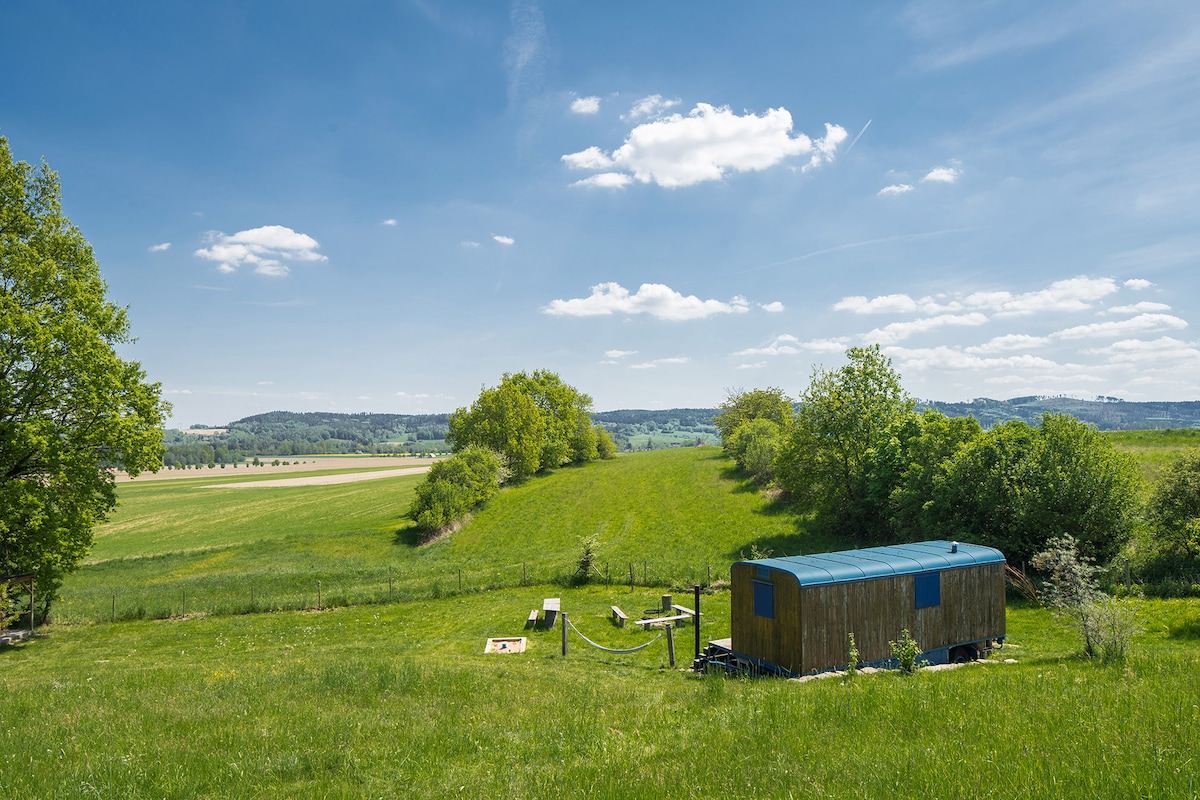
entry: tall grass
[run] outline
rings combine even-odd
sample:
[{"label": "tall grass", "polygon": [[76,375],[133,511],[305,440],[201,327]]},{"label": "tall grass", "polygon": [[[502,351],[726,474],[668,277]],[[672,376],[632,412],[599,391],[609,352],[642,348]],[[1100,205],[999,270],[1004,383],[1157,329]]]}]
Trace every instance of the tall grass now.
[{"label": "tall grass", "polygon": [[[694,796],[1191,797],[1200,790],[1200,662],[1194,640],[1171,635],[1200,617],[1200,602],[1159,601],[1149,607],[1169,623],[1144,633],[1125,668],[1102,667],[1076,656],[1071,633],[1041,609],[1010,611],[1010,645],[999,654],[1019,660],[908,677],[892,674],[803,682],[698,676],[668,668],[662,641],[631,657],[594,651],[572,636],[570,655],[561,657],[559,630],[531,632],[524,655],[482,655],[487,636],[519,635],[526,610],[541,601],[542,590],[516,589],[440,600],[332,611],[75,626],[4,653],[0,784],[17,797],[373,797],[377,796],[658,797]],[[648,641],[654,634],[613,627],[606,618],[608,604],[654,605],[656,591],[589,587],[561,592],[563,607],[586,633],[612,646]],[[706,598],[705,638],[727,633],[728,593]],[[690,655],[689,630],[676,636],[682,654]]]}]

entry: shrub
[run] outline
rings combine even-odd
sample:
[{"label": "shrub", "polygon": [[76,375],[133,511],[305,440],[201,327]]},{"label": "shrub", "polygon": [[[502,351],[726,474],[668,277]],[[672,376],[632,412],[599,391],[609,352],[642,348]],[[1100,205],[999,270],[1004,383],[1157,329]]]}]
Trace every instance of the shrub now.
[{"label": "shrub", "polygon": [[851,677],[857,674],[860,653],[856,646],[854,634],[852,632],[848,634],[848,660],[846,670],[847,675]]},{"label": "shrub", "polygon": [[900,671],[906,674],[915,673],[922,650],[920,646],[912,637],[907,628],[902,630],[901,638],[897,641],[888,641],[893,656],[897,661]]}]

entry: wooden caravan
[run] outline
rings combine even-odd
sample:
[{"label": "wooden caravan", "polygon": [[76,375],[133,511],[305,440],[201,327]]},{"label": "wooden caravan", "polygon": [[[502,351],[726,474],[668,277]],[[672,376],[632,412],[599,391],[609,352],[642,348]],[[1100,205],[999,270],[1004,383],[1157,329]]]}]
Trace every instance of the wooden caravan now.
[{"label": "wooden caravan", "polygon": [[1004,555],[994,548],[962,543],[932,541],[814,555],[762,559],[735,563],[732,568],[731,641],[733,655],[769,671],[798,675],[845,667],[848,660],[848,635],[853,632],[861,664],[884,663],[892,656],[889,641],[900,639],[901,631],[907,628],[932,664],[974,658],[1005,637]]}]

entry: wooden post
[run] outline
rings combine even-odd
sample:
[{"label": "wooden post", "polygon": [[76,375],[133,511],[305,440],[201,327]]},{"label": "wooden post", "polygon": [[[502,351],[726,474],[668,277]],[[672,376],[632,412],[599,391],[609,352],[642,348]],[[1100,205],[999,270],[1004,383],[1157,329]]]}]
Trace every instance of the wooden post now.
[{"label": "wooden post", "polygon": [[1130,564],[1127,557],[1124,561],[1124,571],[1127,594],[1131,591],[1131,585]]},{"label": "wooden post", "polygon": [[662,608],[664,614],[669,616],[671,611],[672,611],[673,601],[672,595],[666,594],[661,596]]},{"label": "wooden post", "polygon": [[390,567],[389,570],[389,587],[388,594],[389,604],[393,599],[393,577]]},{"label": "wooden post", "polygon": [[186,617],[186,588],[182,592],[182,602],[183,608],[182,615]]},{"label": "wooden post", "polygon": [[462,591],[462,571],[460,567],[457,572],[458,572],[458,590],[460,594]]},{"label": "wooden post", "polygon": [[[112,596],[112,620],[115,624],[115,591]],[[32,614],[32,606],[31,608],[31,616]]]},{"label": "wooden post", "polygon": [[36,578],[31,578],[29,585],[30,609],[30,635],[32,636],[34,632],[35,600],[34,588],[36,580]]},{"label": "wooden post", "polygon": [[634,587],[634,569],[633,564],[631,561],[629,564],[630,590],[632,591]]},{"label": "wooden post", "polygon": [[523,569],[522,586],[527,585],[527,562],[523,562]]},{"label": "wooden post", "polygon": [[318,580],[318,598],[317,609],[319,610],[321,607],[321,582],[322,581]]},{"label": "wooden post", "polygon": [[561,612],[562,620],[562,654],[565,658],[568,654],[568,628],[569,622],[567,612]]},{"label": "wooden post", "polygon": [[712,586],[712,572],[711,565],[708,565],[707,570],[708,578],[707,585]]},{"label": "wooden post", "polygon": [[611,587],[611,581],[609,569],[609,565],[606,561],[605,570],[606,589]]},{"label": "wooden post", "polygon": [[701,649],[700,616],[700,593],[701,587],[697,584],[693,586],[694,592],[694,606],[695,616],[693,620],[693,624],[695,631],[695,643],[694,658],[699,658]]},{"label": "wooden post", "polygon": [[674,667],[676,662],[675,653],[674,634],[673,636],[674,627],[673,623],[668,622],[666,625],[666,630],[669,661],[669,666]]}]

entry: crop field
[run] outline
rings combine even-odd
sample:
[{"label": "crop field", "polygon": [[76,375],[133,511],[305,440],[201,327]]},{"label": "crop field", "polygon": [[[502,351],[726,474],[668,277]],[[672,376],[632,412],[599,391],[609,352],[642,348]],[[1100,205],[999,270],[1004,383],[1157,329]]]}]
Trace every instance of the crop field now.
[{"label": "crop field", "polygon": [[[675,631],[676,667],[659,632],[617,627],[609,618],[612,604],[635,618],[674,586],[678,602],[691,605],[690,583],[715,584],[702,598],[702,640],[729,636],[728,566],[751,549],[787,554],[835,549],[741,480],[718,449],[702,447],[639,453],[556,473],[504,490],[458,532],[433,544],[419,545],[403,516],[419,475],[328,486],[207,489],[212,477],[121,484],[122,505],[98,534],[92,557],[66,584],[45,636],[0,650],[0,784],[13,797],[476,797],[901,796],[1029,798],[1056,797],[1197,797],[1200,783],[1200,599],[1143,601],[1141,628],[1126,664],[1103,666],[1080,656],[1077,634],[1043,608],[1009,605],[1007,645],[986,662],[949,671],[836,677],[804,683],[692,674],[693,628]],[[526,617],[548,597],[558,597],[578,632],[611,649],[650,645],[629,656],[595,650],[573,632],[564,658],[560,630],[525,630]],[[596,536],[600,571],[588,585],[572,585],[574,565],[584,536]],[[488,637],[527,637],[524,654],[483,654]]]}]

